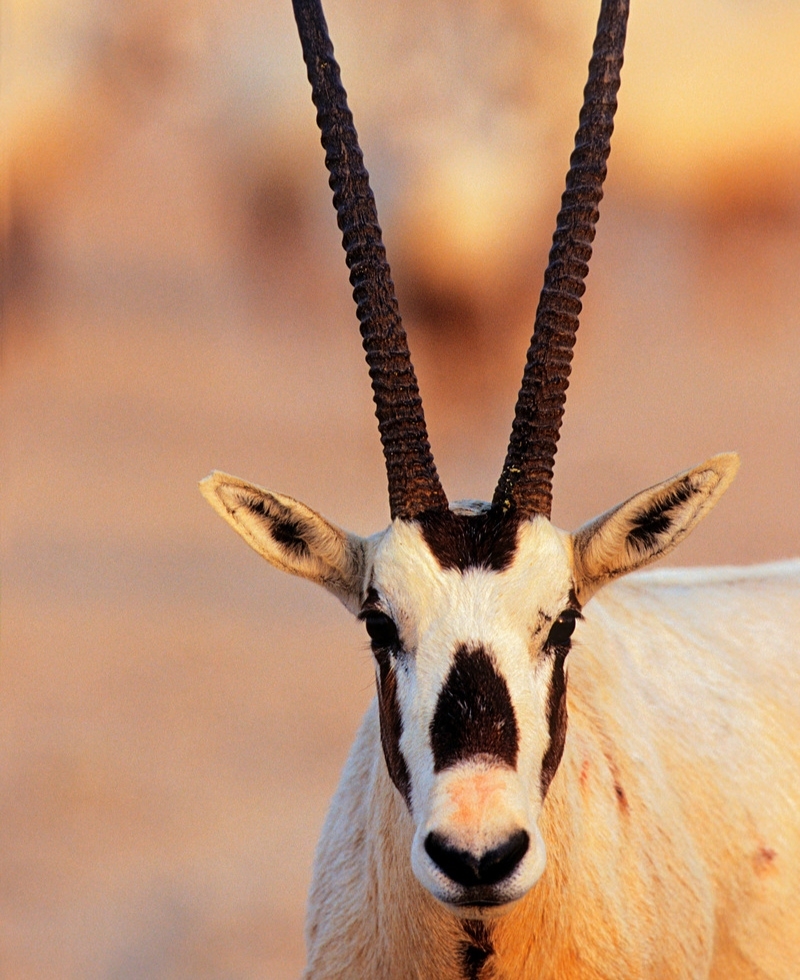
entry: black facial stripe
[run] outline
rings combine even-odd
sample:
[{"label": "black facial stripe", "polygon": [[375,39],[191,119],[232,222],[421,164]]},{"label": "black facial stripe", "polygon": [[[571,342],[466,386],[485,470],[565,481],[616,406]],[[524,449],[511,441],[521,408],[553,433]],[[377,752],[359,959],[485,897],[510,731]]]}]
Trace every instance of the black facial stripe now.
[{"label": "black facial stripe", "polygon": [[288,508],[284,508],[275,501],[268,503],[261,498],[242,493],[236,496],[242,506],[261,519],[267,526],[268,531],[275,542],[297,557],[303,557],[309,555],[309,548],[303,536],[304,526],[294,518]]},{"label": "black facial stripe", "polygon": [[552,671],[547,702],[548,714],[549,744],[542,761],[540,784],[542,799],[545,796],[563,755],[567,726],[566,677],[564,668],[567,650],[556,648],[555,655],[552,659]]},{"label": "black facial stripe", "polygon": [[[410,777],[405,759],[400,748],[400,741],[403,730],[402,718],[397,695],[396,669],[392,652],[373,643],[373,653],[377,662],[379,675],[376,681],[377,690],[381,741],[388,772],[392,781],[410,808]],[[379,594],[371,584],[367,589],[359,618],[365,619],[370,612],[381,612],[381,602]]]},{"label": "black facial stripe", "polygon": [[362,615],[371,610],[380,611],[380,595],[371,583],[367,589],[366,595],[362,607]]},{"label": "black facial stripe", "polygon": [[489,925],[481,920],[463,920],[461,924],[466,936],[461,955],[464,975],[464,980],[479,980],[482,970],[488,959],[494,952]]},{"label": "black facial stripe", "polygon": [[519,521],[513,513],[504,515],[498,510],[492,509],[478,514],[463,514],[450,511],[425,513],[417,519],[425,540],[442,569],[454,569],[462,571],[473,567],[501,571],[509,566],[516,552]]},{"label": "black facial stripe", "polygon": [[396,673],[388,652],[384,650],[378,658],[380,676],[377,684],[381,741],[389,775],[410,808],[410,778],[406,762],[400,748],[400,741],[403,730],[402,718],[397,696],[397,688]]},{"label": "black facial stripe", "polygon": [[649,509],[638,515],[632,521],[632,526],[627,535],[628,544],[641,552],[647,552],[653,549],[658,543],[659,537],[668,531],[672,525],[673,519],[671,511],[690,499],[696,492],[688,479],[681,483],[660,500],[651,505]]},{"label": "black facial stripe", "polygon": [[519,746],[519,736],[515,713],[506,682],[497,672],[492,660],[482,647],[470,650],[464,646],[460,646],[439,696],[430,729],[435,773],[477,755],[489,755],[514,768],[516,764]]}]

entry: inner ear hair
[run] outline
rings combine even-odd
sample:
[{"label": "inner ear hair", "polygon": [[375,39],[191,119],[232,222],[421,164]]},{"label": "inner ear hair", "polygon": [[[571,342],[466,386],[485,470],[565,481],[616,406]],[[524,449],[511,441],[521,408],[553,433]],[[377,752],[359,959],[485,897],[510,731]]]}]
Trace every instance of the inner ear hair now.
[{"label": "inner ear hair", "polygon": [[200,483],[200,490],[212,506],[247,542],[252,548],[275,567],[322,585],[342,600],[347,607],[357,612],[362,600],[363,578],[365,563],[365,541],[358,536],[344,531],[301,502],[220,472],[215,472]]},{"label": "inner ear hair", "polygon": [[734,453],[724,453],[713,457],[704,463],[643,491],[582,527],[572,535],[573,556],[577,595],[582,604],[605,583],[644,566],[671,552],[712,509],[733,480],[739,467],[739,456]]}]

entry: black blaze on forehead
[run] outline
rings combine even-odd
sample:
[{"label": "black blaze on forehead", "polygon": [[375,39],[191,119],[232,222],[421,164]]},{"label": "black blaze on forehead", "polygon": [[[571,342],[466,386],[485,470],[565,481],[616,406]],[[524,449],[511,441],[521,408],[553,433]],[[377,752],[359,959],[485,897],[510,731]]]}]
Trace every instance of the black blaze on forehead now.
[{"label": "black blaze on forehead", "polygon": [[473,567],[502,571],[510,565],[516,551],[519,520],[513,511],[504,515],[499,509],[493,508],[483,512],[472,514],[455,513],[451,511],[427,512],[416,519],[428,546],[442,568],[464,571]]},{"label": "black blaze on forehead", "polygon": [[506,682],[497,672],[491,658],[481,646],[471,650],[463,645],[457,649],[455,658],[438,698],[434,716],[430,726],[431,745],[434,758],[434,772],[439,772],[459,762],[478,755],[488,755],[515,768],[519,746],[519,733],[514,709]]}]

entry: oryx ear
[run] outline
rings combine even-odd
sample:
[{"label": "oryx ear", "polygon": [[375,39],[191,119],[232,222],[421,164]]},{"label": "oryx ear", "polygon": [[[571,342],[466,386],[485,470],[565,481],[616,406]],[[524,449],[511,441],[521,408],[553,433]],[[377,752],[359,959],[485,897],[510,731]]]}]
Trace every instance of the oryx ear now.
[{"label": "oryx ear", "polygon": [[572,536],[576,586],[579,601],[583,603],[606,582],[646,565],[671,551],[715,505],[732,481],[739,467],[739,456],[733,452],[715,456],[704,463],[640,493],[580,528]]},{"label": "oryx ear", "polygon": [[200,482],[200,490],[211,505],[245,540],[256,551],[275,567],[320,584],[337,596],[352,611],[357,613],[361,607],[364,578],[366,541],[356,535],[343,531],[303,504],[287,496],[272,492],[223,473],[215,472]]}]

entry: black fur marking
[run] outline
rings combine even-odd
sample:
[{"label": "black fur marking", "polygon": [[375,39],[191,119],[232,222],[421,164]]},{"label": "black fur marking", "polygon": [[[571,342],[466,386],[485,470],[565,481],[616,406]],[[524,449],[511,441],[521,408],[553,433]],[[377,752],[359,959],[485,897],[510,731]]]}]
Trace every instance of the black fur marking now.
[{"label": "black fur marking", "polygon": [[430,735],[436,773],[459,762],[477,755],[489,755],[514,768],[517,762],[519,735],[515,713],[506,682],[496,671],[493,661],[482,647],[472,650],[462,645],[457,649],[454,661],[438,698],[436,709],[430,727]]},{"label": "black fur marking", "polygon": [[305,557],[310,554],[310,550],[303,536],[303,526],[293,517],[288,509],[280,508],[275,501],[269,505],[263,499],[248,495],[239,497],[242,505],[265,522],[274,541],[286,550],[292,553],[297,557]]},{"label": "black fur marking", "polygon": [[630,529],[627,534],[627,543],[641,553],[648,553],[657,547],[660,537],[671,528],[673,521],[672,511],[692,498],[697,492],[689,479],[686,479],[632,520]]},{"label": "black fur marking", "polygon": [[478,919],[461,921],[466,938],[462,948],[461,956],[464,975],[464,980],[479,980],[481,972],[489,957],[493,955],[494,949],[489,925]]},{"label": "black fur marking", "polygon": [[402,720],[397,695],[396,669],[388,650],[376,651],[380,678],[377,684],[381,741],[388,772],[392,781],[410,808],[410,777],[405,759],[400,748],[400,741],[403,730]]},{"label": "black fur marking", "polygon": [[[381,645],[373,640],[372,649],[378,668],[379,677],[376,682],[377,688],[381,741],[388,772],[392,781],[410,808],[410,777],[405,759],[400,748],[403,725],[397,695],[396,660],[400,649]],[[358,618],[365,620],[371,614],[387,615],[382,610],[380,597],[376,589],[370,584]]]},{"label": "black fur marking", "polygon": [[548,698],[548,712],[549,744],[542,761],[540,785],[543,800],[561,760],[564,749],[568,719],[567,715],[565,661],[568,648],[557,648],[554,651],[553,667]]},{"label": "black fur marking", "polygon": [[442,568],[464,571],[469,568],[483,568],[500,572],[510,565],[517,547],[517,531],[520,521],[513,512],[505,515],[498,509],[493,508],[481,513],[471,514],[455,513],[451,511],[428,512],[417,518],[423,537]]},{"label": "black fur marking", "polygon": [[299,555],[309,555],[309,548],[303,537],[300,525],[294,521],[273,519],[271,530],[272,535],[276,542],[287,550]]},{"label": "black fur marking", "polygon": [[362,605],[361,616],[363,617],[368,611],[381,611],[381,603],[379,594],[371,583],[367,590],[365,598]]}]

